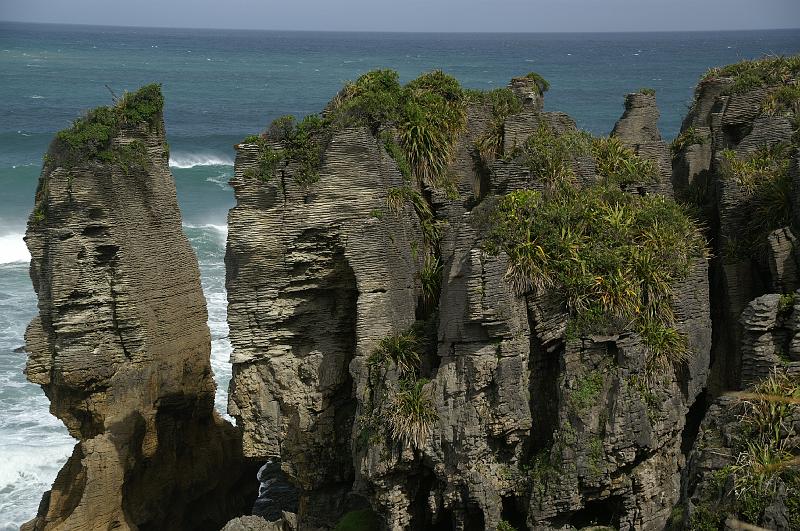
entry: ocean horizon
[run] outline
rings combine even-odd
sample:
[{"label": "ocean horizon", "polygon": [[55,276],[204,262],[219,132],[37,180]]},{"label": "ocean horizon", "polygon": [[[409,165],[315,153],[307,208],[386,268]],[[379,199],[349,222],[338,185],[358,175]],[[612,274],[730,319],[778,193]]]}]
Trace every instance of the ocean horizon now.
[{"label": "ocean horizon", "polygon": [[459,79],[466,88],[489,89],[505,86],[511,77],[535,71],[543,75],[553,86],[545,98],[545,110],[567,112],[580,127],[596,135],[607,135],[623,111],[624,94],[647,87],[655,90],[661,114],[660,129],[665,139],[676,137],[699,78],[709,68],[765,55],[786,55],[800,52],[800,29],[697,32],[494,33],[338,32],[129,27],[0,22],[0,188],[0,417],[0,531],[12,530],[35,516],[40,499],[71,452],[74,442],[58,419],[49,414],[49,402],[39,387],[26,382],[23,372],[27,355],[21,350],[26,325],[38,311],[28,272],[29,255],[23,240],[43,157],[54,134],[92,107],[110,104],[114,97],[150,82],[161,82],[165,98],[165,121],[184,229],[198,256],[212,335],[212,364],[218,384],[216,408],[225,413],[230,372],[224,259],[228,211],[235,203],[228,180],[233,174],[234,144],[266,128],[271,120],[285,114],[304,115],[320,111],[345,82],[375,68],[397,69],[403,82],[423,72],[439,68]]}]

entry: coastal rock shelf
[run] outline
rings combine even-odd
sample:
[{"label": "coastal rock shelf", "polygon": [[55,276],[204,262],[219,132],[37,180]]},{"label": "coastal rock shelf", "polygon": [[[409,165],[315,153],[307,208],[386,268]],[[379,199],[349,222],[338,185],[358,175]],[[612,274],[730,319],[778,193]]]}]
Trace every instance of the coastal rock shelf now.
[{"label": "coastal rock shelf", "polygon": [[232,370],[228,407],[236,427],[214,414],[206,311],[195,257],[183,233],[164,140],[160,89],[150,85],[86,116],[58,136],[48,152],[27,234],[40,313],[27,330],[28,378],[43,387],[56,414],[80,442],[26,531],[55,529],[398,530],[726,529],[743,522],[777,530],[800,528],[798,456],[800,452],[800,254],[795,233],[800,214],[798,131],[800,58],[767,58],[711,70],[701,81],[679,137],[670,145],[660,136],[655,92],[647,88],[625,96],[624,113],[607,138],[580,132],[571,116],[543,109],[549,82],[532,72],[490,92],[466,91],[451,77],[435,70],[401,86],[396,71],[375,70],[346,85],[319,115],[281,119],[237,145],[225,260]]}]

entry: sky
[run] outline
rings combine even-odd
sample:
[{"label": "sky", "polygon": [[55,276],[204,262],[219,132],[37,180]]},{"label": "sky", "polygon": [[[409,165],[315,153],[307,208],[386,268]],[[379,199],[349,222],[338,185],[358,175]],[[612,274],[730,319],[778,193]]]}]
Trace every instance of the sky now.
[{"label": "sky", "polygon": [[715,30],[800,28],[800,0],[290,0],[0,0],[0,20],[13,21],[131,26],[336,31],[547,32]]}]

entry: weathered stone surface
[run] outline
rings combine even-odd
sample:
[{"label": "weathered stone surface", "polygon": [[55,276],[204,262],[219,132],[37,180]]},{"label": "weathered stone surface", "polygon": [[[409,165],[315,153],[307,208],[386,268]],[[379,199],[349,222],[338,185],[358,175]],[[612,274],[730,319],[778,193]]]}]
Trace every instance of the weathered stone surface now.
[{"label": "weathered stone surface", "polygon": [[672,179],[676,189],[685,197],[701,206],[708,225],[713,254],[711,270],[712,298],[714,302],[714,332],[711,388],[714,393],[741,386],[742,330],[740,317],[750,301],[767,292],[788,292],[796,289],[800,280],[797,275],[795,238],[790,228],[777,229],[763,242],[754,243],[764,247],[764,259],[751,259],[753,249],[745,249],[741,238],[753,212],[754,206],[746,188],[734,180],[722,178],[720,171],[723,150],[732,150],[739,158],[751,154],[758,149],[790,140],[792,129],[786,116],[769,116],[763,110],[764,98],[773,87],[761,87],[742,92],[730,92],[734,80],[722,78],[702,81],[695,92],[695,100],[682,126],[683,133],[691,129],[702,142],[688,145],[675,154]]},{"label": "weathered stone surface", "polygon": [[410,205],[397,215],[388,211],[386,200],[388,189],[404,184],[399,171],[380,143],[365,129],[348,129],[335,135],[326,151],[318,183],[306,188],[293,182],[291,168],[276,182],[263,182],[243,175],[254,160],[255,146],[239,145],[235,176],[232,181],[238,204],[230,213],[227,255],[229,318],[234,354],[229,410],[243,428],[245,456],[263,459],[278,457],[284,469],[301,489],[300,519],[310,526],[326,526],[345,510],[345,495],[350,491],[356,475],[352,453],[353,425],[365,382],[352,375],[386,335],[402,331],[413,323],[416,303],[420,293],[418,272],[423,255],[411,252],[417,245],[421,250],[422,236]]},{"label": "weathered stone surface", "polygon": [[[303,189],[292,180],[292,165],[272,183],[245,176],[256,160],[256,145],[239,145],[233,184],[238,201],[229,218],[228,266],[229,312],[234,365],[230,409],[243,428],[246,455],[263,460],[279,457],[284,471],[300,490],[299,529],[330,528],[346,510],[345,494],[353,492],[366,497],[389,529],[423,529],[433,526],[457,529],[494,529],[502,519],[532,529],[558,528],[569,523],[582,528],[598,517],[621,529],[662,529],[680,492],[681,436],[688,410],[705,385],[711,336],[706,261],[698,260],[685,281],[675,286],[677,326],[688,338],[692,356],[684,369],[648,383],[645,368],[647,354],[637,335],[627,329],[612,337],[565,341],[568,316],[558,292],[516,294],[505,279],[506,256],[489,257],[483,250],[483,213],[496,195],[541,186],[519,162],[498,160],[486,169],[474,164],[474,144],[491,124],[491,111],[485,104],[467,108],[467,127],[455,147],[449,174],[455,177],[456,198],[435,190],[423,189],[444,228],[439,250],[443,268],[438,314],[428,319],[433,344],[426,350],[420,371],[439,418],[421,448],[398,444],[382,428],[402,376],[393,363],[378,365],[367,362],[382,338],[406,329],[424,312],[419,304],[422,233],[410,207],[397,216],[386,211],[387,189],[402,185],[402,178],[380,143],[365,128],[339,131],[324,153],[319,182]],[[557,133],[575,129],[574,120],[561,113],[542,113],[537,103],[530,101],[504,124],[505,151],[519,145],[545,121]],[[532,486],[530,466],[544,454],[565,465],[542,491]],[[576,408],[574,394],[587,376],[596,372],[602,376],[602,391],[588,408]],[[587,157],[573,161],[578,185],[597,181],[593,160]]]},{"label": "weathered stone surface", "polygon": [[157,125],[136,124],[125,127],[111,141],[114,150],[140,141],[146,148],[140,159],[126,164],[88,161],[69,168],[60,165],[59,154],[52,151],[40,179],[35,212],[30,219],[26,239],[32,257],[30,273],[39,301],[39,313],[25,333],[29,358],[26,371],[29,380],[42,386],[51,401],[51,411],[62,420],[79,443],[40,506],[38,518],[22,527],[27,530],[119,529],[215,529],[247,505],[238,483],[246,469],[242,460],[235,429],[213,411],[214,384],[209,361],[210,343],[206,309],[195,255],[183,233],[173,180],[168,168],[163,125],[159,116]]},{"label": "weathered stone surface", "polygon": [[654,183],[642,183],[629,185],[628,188],[638,190],[642,193],[657,193],[671,197],[673,195],[671,162],[668,147],[662,139],[658,126],[659,112],[654,94],[632,93],[625,97],[625,111],[612,130],[611,136],[619,139],[641,157],[654,163],[658,172],[658,180]]}]

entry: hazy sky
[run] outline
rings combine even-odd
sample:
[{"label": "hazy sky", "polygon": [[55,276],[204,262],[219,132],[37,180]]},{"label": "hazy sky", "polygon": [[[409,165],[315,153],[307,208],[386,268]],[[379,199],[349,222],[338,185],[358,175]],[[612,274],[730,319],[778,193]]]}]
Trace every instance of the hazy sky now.
[{"label": "hazy sky", "polygon": [[0,0],[0,20],[144,26],[309,30],[438,31],[623,31],[800,28],[800,0],[279,0]]}]

